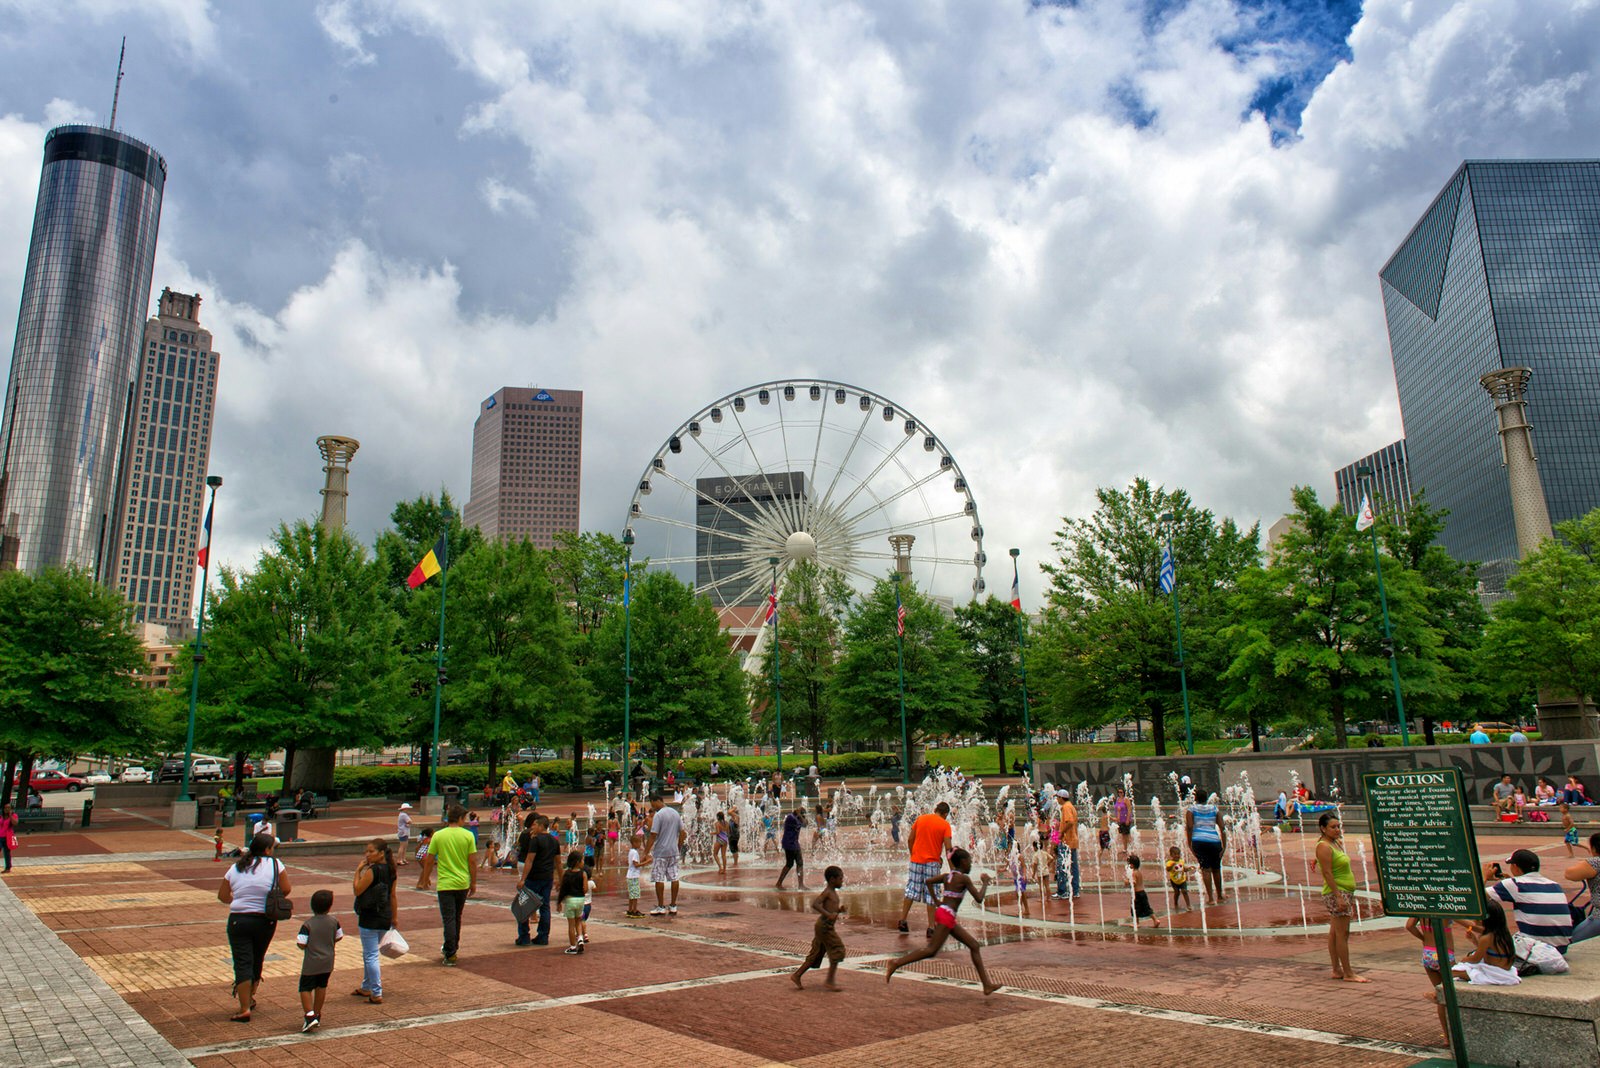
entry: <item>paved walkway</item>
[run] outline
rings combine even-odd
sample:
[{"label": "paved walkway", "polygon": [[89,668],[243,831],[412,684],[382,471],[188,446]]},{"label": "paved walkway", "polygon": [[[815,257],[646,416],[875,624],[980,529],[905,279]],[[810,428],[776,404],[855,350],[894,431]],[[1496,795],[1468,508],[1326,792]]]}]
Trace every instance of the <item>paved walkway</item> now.
[{"label": "paved walkway", "polygon": [[0,1019],[0,1063],[25,1066],[66,1065],[112,1068],[143,1066],[187,1066],[191,1062],[136,1012],[24,905],[4,882],[0,883]]}]

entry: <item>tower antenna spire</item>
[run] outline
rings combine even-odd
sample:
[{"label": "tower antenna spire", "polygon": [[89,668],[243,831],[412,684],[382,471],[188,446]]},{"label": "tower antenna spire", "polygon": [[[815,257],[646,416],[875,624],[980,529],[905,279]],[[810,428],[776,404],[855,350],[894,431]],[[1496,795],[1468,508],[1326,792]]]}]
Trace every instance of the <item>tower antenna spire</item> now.
[{"label": "tower antenna spire", "polygon": [[120,85],[124,75],[123,69],[126,47],[126,37],[123,35],[119,57],[118,68],[114,90],[113,105],[110,116],[109,128],[115,130],[116,118],[120,94]]}]

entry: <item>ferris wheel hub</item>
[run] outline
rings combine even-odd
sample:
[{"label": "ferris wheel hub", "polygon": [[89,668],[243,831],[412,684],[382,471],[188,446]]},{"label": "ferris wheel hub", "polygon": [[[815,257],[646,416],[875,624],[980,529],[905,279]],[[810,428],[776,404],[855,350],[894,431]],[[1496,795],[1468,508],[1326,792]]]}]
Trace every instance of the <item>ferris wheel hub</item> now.
[{"label": "ferris wheel hub", "polygon": [[789,559],[797,561],[806,561],[815,558],[817,551],[817,544],[815,538],[809,533],[805,531],[796,531],[789,534],[785,543],[785,554]]}]

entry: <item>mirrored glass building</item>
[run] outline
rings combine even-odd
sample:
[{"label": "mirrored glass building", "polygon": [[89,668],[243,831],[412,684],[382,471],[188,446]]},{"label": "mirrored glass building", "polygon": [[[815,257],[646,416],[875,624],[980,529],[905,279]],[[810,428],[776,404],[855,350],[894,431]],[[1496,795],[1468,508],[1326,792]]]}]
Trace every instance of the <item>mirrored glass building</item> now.
[{"label": "mirrored glass building", "polygon": [[1492,402],[1478,380],[1485,372],[1516,366],[1531,368],[1527,408],[1550,518],[1556,524],[1600,506],[1600,160],[1578,161],[1468,161],[1458,169],[1379,274],[1405,433],[1405,458],[1410,485],[1452,512],[1440,540],[1456,559],[1484,562],[1481,576],[1491,590],[1518,557],[1510,495]]},{"label": "mirrored glass building", "polygon": [[0,566],[36,571],[48,566],[75,565],[90,570],[100,581],[110,581],[118,558],[115,523],[125,441],[135,415],[139,352],[149,300],[166,165],[152,148],[115,130],[68,124],[48,133],[0,431]]}]

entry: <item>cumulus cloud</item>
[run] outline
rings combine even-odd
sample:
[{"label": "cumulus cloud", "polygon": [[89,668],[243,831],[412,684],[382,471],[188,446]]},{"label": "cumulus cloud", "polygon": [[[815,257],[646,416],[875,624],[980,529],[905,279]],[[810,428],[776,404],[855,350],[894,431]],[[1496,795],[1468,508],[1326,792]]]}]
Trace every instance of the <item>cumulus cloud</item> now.
[{"label": "cumulus cloud", "polygon": [[[664,436],[699,406],[742,384],[812,375],[857,382],[912,407],[956,452],[982,506],[992,557],[1011,544],[1042,560],[1061,517],[1092,508],[1094,488],[1145,474],[1245,523],[1277,518],[1296,482],[1330,489],[1332,469],[1401,435],[1375,272],[1462,158],[1592,154],[1599,117],[1592,87],[1600,7],[1511,1],[1470,5],[1371,0],[1355,22],[1305,21],[1298,5],[1141,2],[749,5],[726,0],[526,5],[498,0],[329,0],[308,24],[266,27],[296,46],[268,49],[239,79],[270,88],[273,78],[309,85],[289,126],[251,100],[222,102],[212,121],[259,115],[261,135],[217,159],[218,182],[240,202],[199,202],[173,181],[158,284],[198,286],[225,358],[215,466],[239,472],[223,551],[246,554],[277,518],[316,510],[317,433],[358,436],[351,510],[363,534],[378,527],[393,500],[447,486],[465,496],[472,420],[482,397],[502,385],[535,383],[587,390],[583,524],[617,530],[636,475]],[[0,120],[0,190],[36,181],[39,124]],[[21,277],[26,210],[0,209],[0,283]],[[222,227],[242,261],[212,254]],[[268,194],[282,214],[251,212],[251,197]]]}]

